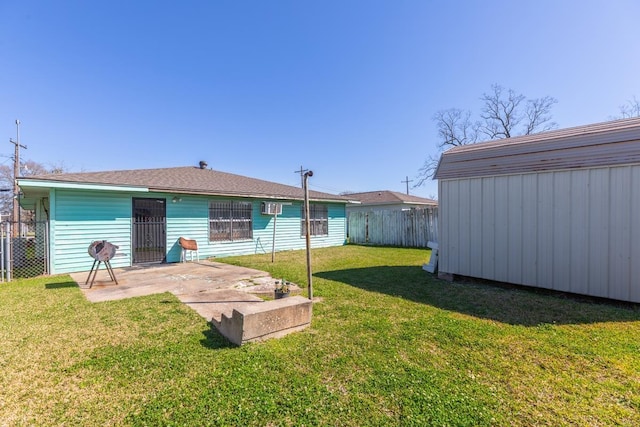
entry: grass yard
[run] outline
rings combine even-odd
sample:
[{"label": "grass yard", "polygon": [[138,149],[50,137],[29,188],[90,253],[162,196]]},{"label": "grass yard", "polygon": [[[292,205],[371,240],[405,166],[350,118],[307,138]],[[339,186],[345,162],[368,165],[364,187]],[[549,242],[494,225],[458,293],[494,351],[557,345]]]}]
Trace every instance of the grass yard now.
[{"label": "grass yard", "polygon": [[[315,304],[311,328],[280,339],[234,348],[199,316],[170,294],[94,304],[87,302],[68,276],[45,277],[0,284],[0,426],[57,425],[332,426],[432,425],[469,426],[577,426],[640,425],[640,310],[608,304],[597,304],[535,292],[482,285],[439,281],[420,268],[428,259],[428,250],[366,247],[348,246],[313,250]],[[261,269],[296,283],[306,284],[305,251],[277,253],[273,265],[270,254],[228,258],[219,261]]]}]

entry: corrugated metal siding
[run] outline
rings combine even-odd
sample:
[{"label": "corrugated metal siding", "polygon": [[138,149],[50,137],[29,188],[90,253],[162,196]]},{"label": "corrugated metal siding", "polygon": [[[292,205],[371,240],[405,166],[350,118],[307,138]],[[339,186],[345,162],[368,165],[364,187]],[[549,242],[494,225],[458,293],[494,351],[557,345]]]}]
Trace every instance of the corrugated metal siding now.
[{"label": "corrugated metal siding", "polygon": [[[470,204],[471,194],[469,180],[461,180],[458,190],[458,209],[459,215],[462,215],[470,209]],[[471,255],[469,245],[457,245],[457,256],[459,264],[459,268],[466,271],[470,270],[470,263]],[[471,232],[470,221],[462,221],[460,225],[464,224],[464,228],[460,228],[458,235],[458,242],[461,235],[470,235]]]},{"label": "corrugated metal siding", "polygon": [[[482,277],[495,277],[495,240],[496,236],[495,229],[495,192],[494,188],[495,178],[488,178],[482,181],[482,193],[483,197],[481,207],[484,214],[480,216],[483,235],[481,245],[482,251],[480,255],[482,262]],[[468,212],[461,217],[462,221],[467,220]],[[464,236],[461,236],[463,242],[457,241],[457,245],[464,244]],[[450,227],[456,227],[456,224],[451,224]]]},{"label": "corrugated metal siding", "polygon": [[629,299],[632,301],[640,301],[640,287],[638,283],[640,276],[640,251],[640,246],[637,242],[638,236],[640,236],[640,196],[637,195],[640,193],[640,168],[634,166],[631,170],[631,185],[628,191],[635,195],[630,201],[630,206],[631,226],[629,232],[631,236],[631,248],[629,254],[631,260],[630,265],[631,286]]},{"label": "corrugated metal siding", "polygon": [[640,302],[640,219],[640,165],[576,170],[440,181],[440,271],[449,273],[628,301]]},{"label": "corrugated metal siding", "polygon": [[[584,185],[584,183],[589,183],[590,170],[575,171],[571,175],[571,193],[569,197],[571,210],[571,218],[576,220],[571,220],[570,225],[570,265],[579,265],[589,258],[590,245],[589,218],[591,210],[589,204],[589,185]],[[585,265],[585,268],[576,268],[571,270],[571,284],[570,291],[576,293],[585,294],[589,294],[589,277],[588,270]]]},{"label": "corrugated metal siding", "polygon": [[[505,197],[511,198],[508,208],[504,210],[506,213],[506,229],[508,241],[506,245],[507,249],[515,247],[523,244],[523,229],[525,225],[523,222],[523,206],[522,175],[517,179],[507,180],[505,188]],[[523,260],[522,256],[522,252],[507,252],[508,259],[506,275],[506,282],[511,282],[522,283]],[[497,205],[501,205],[500,200]]]},{"label": "corrugated metal siding", "polygon": [[590,295],[602,296],[606,296],[606,291],[608,280],[607,254],[609,249],[608,225],[610,221],[609,218],[610,203],[609,194],[610,188],[609,169],[597,169],[590,171],[589,178],[589,225],[588,229],[589,237],[589,245],[590,251],[587,266],[589,273],[588,289]]},{"label": "corrugated metal siding", "polygon": [[537,176],[533,174],[522,175],[522,225],[523,223],[521,248],[522,270],[521,283],[527,285],[536,285],[538,279],[537,270],[538,272],[537,253],[539,229],[537,210],[538,208],[538,183]]},{"label": "corrugated metal siding", "polygon": [[[630,214],[631,204],[631,198],[625,191],[618,190],[623,188],[632,188],[631,167],[611,168],[610,173],[611,188],[619,189],[610,193],[609,205],[610,209],[609,249],[608,253],[609,279],[610,283],[631,284],[630,269],[632,260],[630,256],[631,250],[631,238],[632,218]],[[630,296],[630,286],[613,286],[609,288],[609,296],[614,299],[627,300]],[[640,218],[633,219],[640,220]]]},{"label": "corrugated metal siding", "polygon": [[553,288],[553,255],[552,251],[553,245],[554,228],[553,219],[553,173],[544,174],[538,175],[537,212],[537,252],[536,256],[537,272],[537,285],[546,288]]},{"label": "corrugated metal siding", "polygon": [[[471,250],[471,246],[482,247],[483,238],[482,217],[478,215],[469,217],[469,225],[464,227],[469,230],[469,244],[467,249],[469,258],[469,275],[480,277],[482,273],[483,262],[482,258],[477,256],[477,252]],[[469,203],[467,207],[467,212],[477,207],[482,206],[483,196],[482,180],[467,180],[469,183]],[[438,219],[444,219],[441,212]]]}]

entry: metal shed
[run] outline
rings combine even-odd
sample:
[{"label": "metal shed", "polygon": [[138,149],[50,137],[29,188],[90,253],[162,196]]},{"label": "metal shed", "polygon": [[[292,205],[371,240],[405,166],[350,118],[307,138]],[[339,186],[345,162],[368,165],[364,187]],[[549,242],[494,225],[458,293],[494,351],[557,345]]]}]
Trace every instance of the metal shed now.
[{"label": "metal shed", "polygon": [[435,177],[439,182],[439,273],[441,277],[465,276],[640,303],[640,118],[632,118],[453,148],[443,153]]}]

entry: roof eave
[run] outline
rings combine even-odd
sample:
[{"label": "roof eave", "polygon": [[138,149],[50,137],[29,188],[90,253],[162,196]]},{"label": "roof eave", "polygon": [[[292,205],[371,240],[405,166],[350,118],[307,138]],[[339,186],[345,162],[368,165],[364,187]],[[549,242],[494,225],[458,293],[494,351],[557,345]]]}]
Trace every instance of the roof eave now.
[{"label": "roof eave", "polygon": [[[279,194],[262,194],[243,192],[221,191],[200,191],[188,189],[172,188],[150,187],[127,185],[80,182],[71,182],[67,181],[20,178],[16,181],[21,188],[49,188],[64,189],[87,190],[130,192],[151,192],[200,195],[206,196],[231,197],[241,197],[259,199],[282,200],[290,200],[303,201],[305,197]],[[327,202],[347,204],[349,200],[328,198],[311,197],[309,201],[320,202]]]},{"label": "roof eave", "polygon": [[19,178],[16,180],[18,186],[26,188],[49,188],[72,189],[98,190],[109,191],[145,192],[150,192],[149,188],[141,186],[122,185],[112,184],[105,184],[85,183],[69,182],[50,180],[52,181],[42,180],[31,180],[27,178]]}]

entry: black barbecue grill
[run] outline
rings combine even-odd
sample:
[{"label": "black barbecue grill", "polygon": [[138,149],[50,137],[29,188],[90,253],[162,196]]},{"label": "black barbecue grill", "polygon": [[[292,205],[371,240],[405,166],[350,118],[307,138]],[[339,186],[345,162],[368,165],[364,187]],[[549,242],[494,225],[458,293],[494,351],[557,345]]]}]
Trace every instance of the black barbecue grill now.
[{"label": "black barbecue grill", "polygon": [[101,262],[104,262],[110,277],[118,285],[115,275],[111,266],[110,261],[115,255],[116,251],[119,247],[105,240],[101,240],[99,241],[95,241],[90,244],[88,249],[88,253],[94,260],[94,262],[86,282],[85,281],[85,286],[88,284],[91,288],[95,280]]}]

